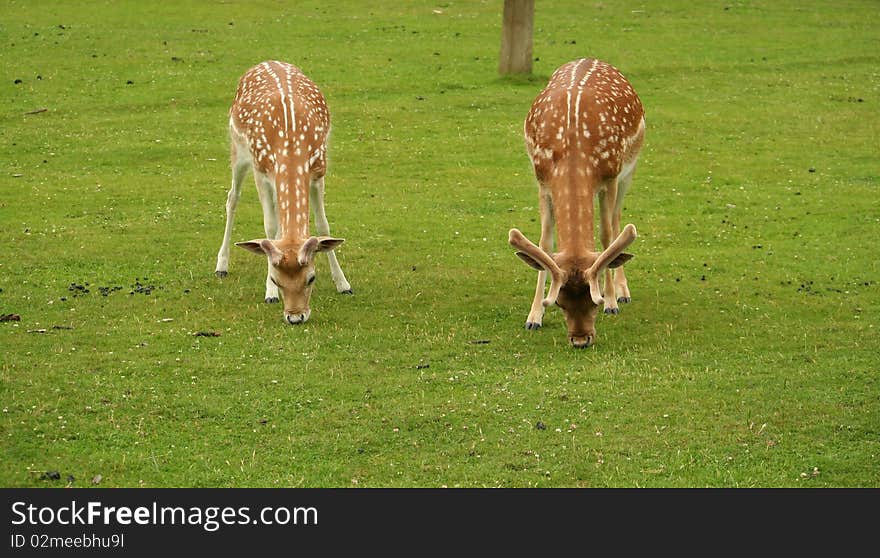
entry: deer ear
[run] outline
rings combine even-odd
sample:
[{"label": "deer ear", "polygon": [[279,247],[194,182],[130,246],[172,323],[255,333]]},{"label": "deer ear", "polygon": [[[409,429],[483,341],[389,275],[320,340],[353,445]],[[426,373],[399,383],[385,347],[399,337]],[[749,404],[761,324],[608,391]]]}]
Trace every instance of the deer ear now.
[{"label": "deer ear", "polygon": [[317,249],[318,241],[317,237],[311,235],[303,244],[300,248],[297,258],[300,265],[305,266],[312,260]]},{"label": "deer ear", "polygon": [[250,240],[252,241],[238,242],[234,244],[239,247],[260,255],[264,255],[264,252],[259,240]]},{"label": "deer ear", "polygon": [[315,237],[317,236],[310,236],[301,247],[298,254],[298,261],[301,266],[305,266],[313,260],[314,256],[317,252],[324,252],[332,250],[344,242],[344,239],[336,238],[325,236]]},{"label": "deer ear", "polygon": [[518,251],[514,255],[518,256],[521,260],[534,269],[538,271],[545,271],[541,264],[534,259],[529,255],[524,252]]},{"label": "deer ear", "polygon": [[267,239],[261,239],[235,243],[238,246],[254,253],[268,256],[273,266],[277,266],[281,261],[283,254],[275,245],[271,240]]},{"label": "deer ear", "polygon": [[318,244],[316,248],[316,252],[323,252],[333,250],[344,242],[344,239],[331,237],[327,236],[318,237]]},{"label": "deer ear", "polygon": [[619,267],[627,262],[632,259],[634,255],[627,253],[621,253],[609,263],[607,267],[612,269]]}]

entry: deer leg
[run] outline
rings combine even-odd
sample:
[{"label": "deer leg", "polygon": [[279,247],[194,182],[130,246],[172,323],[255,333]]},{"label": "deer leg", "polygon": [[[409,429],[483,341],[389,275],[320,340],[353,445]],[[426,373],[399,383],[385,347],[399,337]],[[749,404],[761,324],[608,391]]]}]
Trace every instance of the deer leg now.
[{"label": "deer leg", "polygon": [[[322,176],[317,178],[313,178],[310,183],[310,201],[314,215],[316,228],[319,235],[326,236],[330,235],[329,224],[325,213],[324,200],[324,177]],[[351,287],[344,274],[339,264],[333,249],[326,252],[331,272],[331,277],[336,287],[337,292],[345,294],[353,294]]]},{"label": "deer leg", "polygon": [[[264,228],[266,238],[271,239],[276,239],[278,230],[278,219],[276,207],[276,195],[274,183],[266,174],[259,172],[255,170],[254,175],[263,212]],[[271,279],[272,264],[267,256],[267,271],[265,295],[265,303],[275,303],[279,302],[279,293],[278,288]]]},{"label": "deer leg", "polygon": [[[625,274],[624,265],[621,265],[613,270],[613,285],[617,298],[617,302],[623,304],[631,302],[631,296]],[[619,235],[621,215],[619,210],[614,212],[613,219],[613,228]]]},{"label": "deer leg", "polygon": [[[616,178],[607,182],[605,189],[599,194],[600,218],[600,236],[603,247],[607,249],[619,233],[619,220],[615,229],[614,222],[618,185]],[[604,314],[618,314],[619,310],[612,273],[612,269],[606,267],[603,288]]]},{"label": "deer leg", "polygon": [[233,224],[235,213],[241,194],[241,187],[249,162],[247,159],[241,160],[237,155],[235,144],[233,143],[231,160],[232,174],[232,182],[231,187],[228,193],[226,205],[226,220],[223,240],[220,249],[218,253],[215,274],[219,277],[224,277],[228,274],[229,255],[231,244],[231,239]]},{"label": "deer leg", "polygon": [[[634,169],[632,166],[627,173],[619,178],[617,198],[613,214],[613,230],[615,237],[620,231],[620,225],[623,202],[624,197],[632,181]],[[624,264],[614,269],[614,285],[618,303],[627,303],[631,302],[631,296],[625,274]]]},{"label": "deer leg", "polygon": [[[539,194],[540,202],[541,234],[539,247],[548,254],[552,254],[554,247],[554,236],[553,232],[555,224],[552,209],[552,202],[549,192],[541,185]],[[540,270],[538,274],[535,293],[525,327],[530,330],[536,330],[541,328],[545,309],[542,303],[546,284],[547,270]]]}]

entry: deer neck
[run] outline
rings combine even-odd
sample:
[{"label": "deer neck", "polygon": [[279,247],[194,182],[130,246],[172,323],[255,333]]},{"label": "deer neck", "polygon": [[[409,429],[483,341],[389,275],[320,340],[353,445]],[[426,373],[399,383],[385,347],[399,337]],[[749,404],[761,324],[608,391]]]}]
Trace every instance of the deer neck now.
[{"label": "deer neck", "polygon": [[595,242],[593,226],[594,220],[594,195],[596,186],[591,176],[583,176],[574,165],[564,165],[557,166],[557,174],[550,182],[551,193],[557,234],[557,251],[571,256],[582,255],[595,250]]},{"label": "deer neck", "polygon": [[307,159],[286,158],[282,157],[275,161],[275,185],[276,189],[279,238],[293,240],[303,240],[309,237],[309,172]]}]

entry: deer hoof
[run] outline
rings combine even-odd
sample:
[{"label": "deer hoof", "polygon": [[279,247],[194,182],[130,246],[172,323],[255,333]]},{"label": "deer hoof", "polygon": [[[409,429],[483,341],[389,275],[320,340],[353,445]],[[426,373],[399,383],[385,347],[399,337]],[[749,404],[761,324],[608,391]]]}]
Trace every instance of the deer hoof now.
[{"label": "deer hoof", "polygon": [[616,315],[620,313],[619,308],[605,308],[604,311],[605,314]]},{"label": "deer hoof", "polygon": [[348,290],[341,291],[340,294],[349,295],[353,295],[353,291],[352,289],[348,289]]},{"label": "deer hoof", "polygon": [[541,329],[542,325],[541,323],[531,322],[527,322],[525,325],[525,329],[530,330],[536,330]]},{"label": "deer hoof", "polygon": [[632,302],[630,297],[619,297],[616,302],[624,304]]},{"label": "deer hoof", "polygon": [[225,278],[228,274],[228,272],[224,270],[224,271],[217,270],[219,271],[215,271],[215,273],[216,277],[221,278]]},{"label": "deer hoof", "polygon": [[264,301],[268,304],[278,303],[279,302],[279,298],[277,297],[266,297]]}]

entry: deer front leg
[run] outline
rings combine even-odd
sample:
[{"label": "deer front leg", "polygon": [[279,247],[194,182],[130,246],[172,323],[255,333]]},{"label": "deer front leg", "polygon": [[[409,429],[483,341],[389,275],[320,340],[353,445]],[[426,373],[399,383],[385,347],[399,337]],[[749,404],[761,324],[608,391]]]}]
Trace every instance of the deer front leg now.
[{"label": "deer front leg", "polygon": [[[325,213],[324,200],[324,176],[312,179],[310,183],[310,202],[314,213],[316,229],[319,235],[326,236],[330,236],[329,224]],[[326,253],[330,267],[331,277],[336,287],[337,293],[348,294],[353,294],[351,286],[347,280],[339,264],[334,250],[327,250]]]},{"label": "deer front leg", "polygon": [[[617,178],[609,180],[604,190],[599,195],[600,217],[600,236],[603,247],[607,249],[619,233],[619,219],[615,228],[615,222],[617,190]],[[619,314],[619,309],[612,269],[606,268],[603,288],[604,314]]]},{"label": "deer front leg", "polygon": [[[541,236],[538,246],[548,254],[552,254],[554,241],[553,235],[554,221],[552,210],[552,201],[548,190],[540,186],[540,202]],[[545,308],[542,303],[544,296],[547,274],[546,270],[540,270],[538,275],[535,293],[528,317],[524,328],[530,330],[541,329]]]},{"label": "deer front leg", "polygon": [[[623,304],[631,302],[631,296],[625,274],[624,265],[621,265],[613,270],[613,285],[617,298],[617,302]],[[613,229],[615,235],[619,234],[620,230],[620,221],[621,217],[619,208],[614,212]]]},{"label": "deer front leg", "polygon": [[[622,209],[624,197],[632,181],[634,171],[636,167],[633,166],[619,178],[618,183],[617,197],[613,214],[613,223],[612,223],[614,235],[619,234]],[[631,296],[625,274],[623,265],[614,269],[614,285],[618,303],[627,303],[631,302]]]},{"label": "deer front leg", "polygon": [[[258,192],[263,212],[264,228],[266,238],[271,239],[276,239],[278,226],[278,217],[276,207],[277,202],[276,197],[275,187],[273,183],[266,174],[255,171],[254,174]],[[279,303],[279,293],[278,288],[272,280],[271,276],[272,264],[267,256],[267,271],[265,295],[265,303]]]},{"label": "deer front leg", "polygon": [[217,261],[215,269],[215,274],[219,277],[224,277],[228,274],[229,256],[231,244],[231,239],[234,217],[241,193],[241,186],[249,164],[247,161],[243,162],[237,160],[233,147],[232,164],[232,184],[227,196],[226,209],[226,222],[223,240],[217,257]]}]

